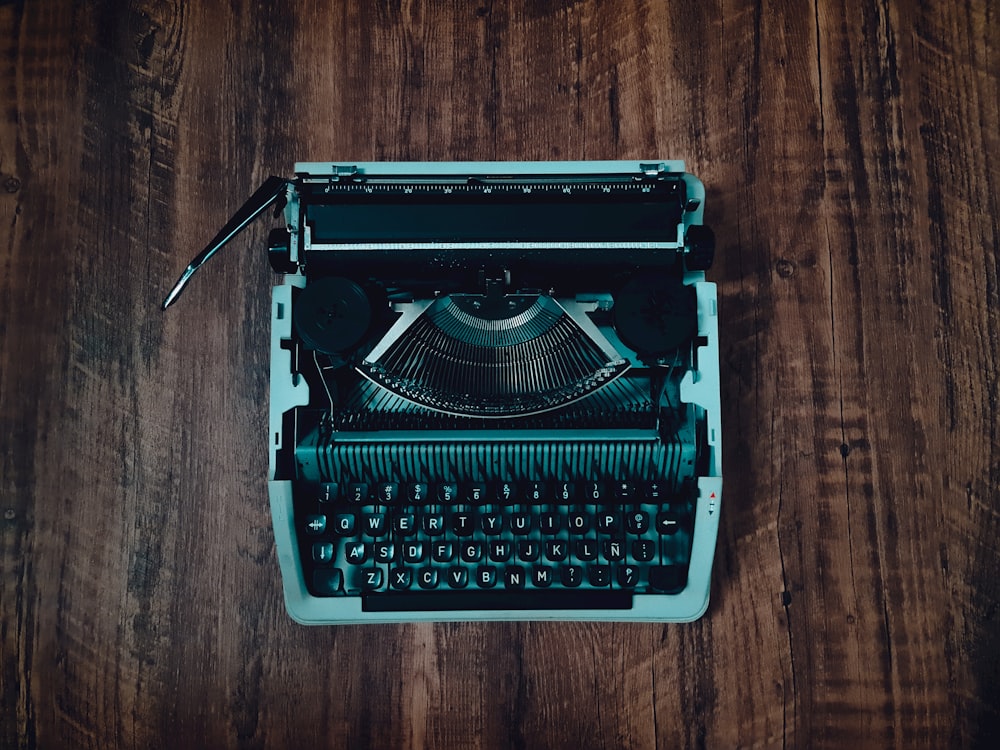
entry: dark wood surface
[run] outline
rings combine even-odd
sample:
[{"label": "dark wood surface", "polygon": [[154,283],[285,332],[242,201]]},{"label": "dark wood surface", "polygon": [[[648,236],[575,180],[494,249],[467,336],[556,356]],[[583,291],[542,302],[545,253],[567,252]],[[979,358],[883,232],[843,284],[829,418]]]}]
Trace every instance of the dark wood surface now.
[{"label": "dark wood surface", "polygon": [[[989,747],[1000,732],[1000,363],[1000,230],[1000,19],[990,2],[534,2],[35,2],[0,3],[0,686],[2,747],[568,747]],[[295,160],[553,159],[678,158],[708,185],[707,218],[720,240],[714,269],[721,309],[726,491],[710,612],[694,625],[466,624],[307,628],[292,623],[283,610],[265,486],[269,271],[263,221],[204,269],[177,307],[162,315],[157,305],[189,259],[268,173],[289,175]]]}]

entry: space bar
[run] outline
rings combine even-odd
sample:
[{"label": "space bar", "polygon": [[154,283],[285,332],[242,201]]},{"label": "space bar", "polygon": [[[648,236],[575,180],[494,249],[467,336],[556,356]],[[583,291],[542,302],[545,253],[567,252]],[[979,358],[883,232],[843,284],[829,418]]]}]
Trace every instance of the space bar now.
[{"label": "space bar", "polygon": [[422,592],[396,592],[380,594],[375,593],[362,595],[362,610],[369,612],[494,610],[578,610],[582,609],[623,610],[632,608],[632,592],[627,590],[597,589],[579,590],[530,591]]}]

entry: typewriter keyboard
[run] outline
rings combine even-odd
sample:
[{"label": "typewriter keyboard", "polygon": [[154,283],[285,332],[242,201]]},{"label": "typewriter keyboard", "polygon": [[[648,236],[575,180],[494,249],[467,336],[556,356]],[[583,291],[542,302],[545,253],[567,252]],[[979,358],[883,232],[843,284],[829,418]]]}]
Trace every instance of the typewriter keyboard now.
[{"label": "typewriter keyboard", "polygon": [[527,609],[630,608],[633,595],[678,593],[686,587],[696,491],[688,484],[680,491],[657,482],[590,481],[578,482],[403,483],[387,482],[302,483],[297,490],[296,523],[306,584],[314,596],[360,596],[365,611],[409,611]]}]

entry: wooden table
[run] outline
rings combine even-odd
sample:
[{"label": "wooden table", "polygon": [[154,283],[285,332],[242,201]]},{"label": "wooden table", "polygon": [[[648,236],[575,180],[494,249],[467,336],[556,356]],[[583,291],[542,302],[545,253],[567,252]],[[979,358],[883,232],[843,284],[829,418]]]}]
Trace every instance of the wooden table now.
[{"label": "wooden table", "polygon": [[[1000,201],[1000,20],[992,3],[734,2],[329,3],[62,2],[0,2],[0,648],[0,747],[568,747],[984,747],[1000,729],[1000,338],[998,256]],[[268,173],[289,175],[295,160],[683,158],[708,187],[707,218],[720,240],[714,268],[721,306],[726,489],[711,611],[692,625],[468,624],[303,628],[284,614],[266,497],[266,422],[270,271],[263,249],[269,222],[261,222],[201,272],[178,307],[162,314],[157,305],[189,259]]]}]

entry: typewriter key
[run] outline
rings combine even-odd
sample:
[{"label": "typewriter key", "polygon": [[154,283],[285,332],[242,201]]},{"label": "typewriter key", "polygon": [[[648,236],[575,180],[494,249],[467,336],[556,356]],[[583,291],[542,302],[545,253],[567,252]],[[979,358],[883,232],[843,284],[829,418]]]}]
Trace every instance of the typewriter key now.
[{"label": "typewriter key", "polygon": [[295,303],[293,318],[296,330],[308,348],[328,354],[344,354],[358,346],[364,338],[372,322],[373,312],[370,300],[364,289],[353,281],[340,277],[328,277],[313,281],[302,290]]}]

